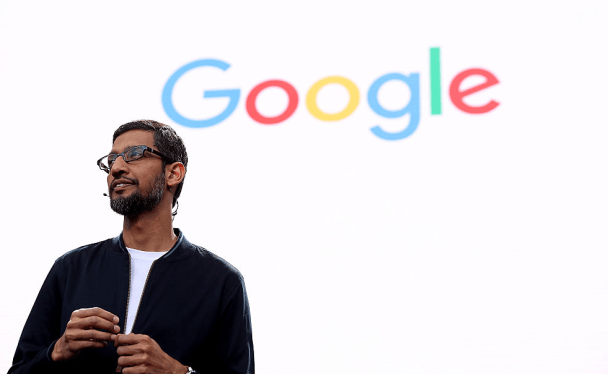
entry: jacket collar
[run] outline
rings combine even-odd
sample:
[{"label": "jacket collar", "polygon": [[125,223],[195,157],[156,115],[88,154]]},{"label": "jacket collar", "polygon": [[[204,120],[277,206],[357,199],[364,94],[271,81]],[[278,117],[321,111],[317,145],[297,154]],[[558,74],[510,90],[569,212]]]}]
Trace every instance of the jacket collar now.
[{"label": "jacket collar", "polygon": [[[170,250],[161,257],[161,259],[171,257],[178,257],[177,255],[184,252],[186,248],[191,245],[188,241],[183,234],[179,228],[173,228],[175,235],[176,233],[177,238],[176,242]],[[128,252],[124,243],[123,235],[122,231],[120,235],[112,239],[112,243],[118,251],[125,253],[129,253]]]}]

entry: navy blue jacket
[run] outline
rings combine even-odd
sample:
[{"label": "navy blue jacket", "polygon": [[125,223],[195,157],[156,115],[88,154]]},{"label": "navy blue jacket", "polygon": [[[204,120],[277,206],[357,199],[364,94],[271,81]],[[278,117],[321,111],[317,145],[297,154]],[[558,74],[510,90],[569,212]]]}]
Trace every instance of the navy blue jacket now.
[{"label": "navy blue jacket", "polygon": [[[254,373],[254,359],[250,313],[243,277],[238,270],[221,258],[202,248],[191,244],[177,228],[178,240],[171,250],[154,262],[149,274],[133,329],[133,333],[150,335],[164,351],[179,362],[203,373]],[[115,373],[118,356],[112,343],[105,348],[83,350],[77,359],[67,362],[52,362],[51,355],[56,340],[61,337],[72,312],[81,308],[99,307],[119,316],[122,333],[126,319],[130,277],[130,257],[121,236],[75,249],[57,259],[44,282],[23,330],[9,373]]]}]

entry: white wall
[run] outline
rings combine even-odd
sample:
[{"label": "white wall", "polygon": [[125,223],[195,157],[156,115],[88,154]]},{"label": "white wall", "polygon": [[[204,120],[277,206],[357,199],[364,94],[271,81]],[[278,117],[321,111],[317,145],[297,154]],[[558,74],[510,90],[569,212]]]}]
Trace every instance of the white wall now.
[{"label": "white wall", "polygon": [[[174,126],[186,142],[191,161],[176,223],[190,240],[227,259],[244,273],[251,304],[258,373],[271,373],[605,373],[608,369],[607,189],[605,112],[608,57],[605,48],[607,5],[603,1],[555,2],[422,1],[416,2],[378,0],[362,4],[350,1],[144,2],[4,1],[0,4],[0,91],[2,134],[3,259],[0,263],[0,366],[7,370],[28,312],[53,260],[68,250],[119,234],[122,220],[108,208],[104,175],[94,162],[110,149],[113,129],[130,120],[149,117]],[[380,139],[369,130],[375,125],[396,133],[408,126],[408,117],[389,119],[377,115],[368,104],[367,93],[376,78],[389,73],[420,74],[420,122],[412,136],[394,141]],[[200,59],[217,59],[231,65],[225,72],[211,68],[194,69],[179,79],[172,97],[178,112],[192,119],[212,118],[226,108],[226,99],[203,99],[203,90],[240,89],[241,96],[235,111],[223,122],[207,128],[187,128],[172,120],[164,110],[160,96],[169,77],[182,66]],[[333,123],[316,119],[305,106],[306,94],[314,83],[328,76],[343,76],[356,83],[361,99],[353,114]],[[245,100],[253,87],[272,78],[287,81],[296,89],[300,101],[293,116],[274,126],[258,124],[247,113]],[[467,114],[450,101],[450,82],[460,71],[482,67],[501,82],[464,99],[471,106],[496,100],[500,106],[485,114]],[[429,50],[438,47],[441,52],[442,115],[431,115]],[[405,84],[393,80],[380,89],[379,103],[394,111],[410,103],[413,95]],[[316,102],[324,112],[339,112],[350,99],[347,90],[337,84],[322,88]],[[256,108],[266,116],[278,115],[288,106],[286,93],[273,87],[259,95]],[[479,76],[463,81],[464,88],[484,82]]]}]

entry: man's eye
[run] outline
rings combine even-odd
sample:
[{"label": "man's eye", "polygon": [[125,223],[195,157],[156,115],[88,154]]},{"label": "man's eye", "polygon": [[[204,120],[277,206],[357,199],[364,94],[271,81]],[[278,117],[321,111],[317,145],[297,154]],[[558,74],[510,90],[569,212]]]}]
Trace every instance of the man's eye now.
[{"label": "man's eye", "polygon": [[127,157],[130,159],[135,159],[140,158],[143,154],[143,149],[139,147],[135,147],[137,148],[133,148],[127,151]]},{"label": "man's eye", "polygon": [[113,154],[109,155],[108,154],[107,163],[108,161],[108,166],[111,166],[115,161],[118,156]]}]

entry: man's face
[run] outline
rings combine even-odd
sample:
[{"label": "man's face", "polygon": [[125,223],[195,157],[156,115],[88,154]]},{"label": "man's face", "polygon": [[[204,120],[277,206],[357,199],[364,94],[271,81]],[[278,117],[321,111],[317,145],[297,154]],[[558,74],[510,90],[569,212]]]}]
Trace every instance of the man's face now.
[{"label": "man's face", "polygon": [[[107,179],[109,191],[111,208],[117,213],[130,217],[136,217],[141,214],[152,210],[158,205],[164,196],[165,182],[165,176],[161,158],[146,151],[143,158],[126,163],[122,157],[118,157],[112,166]],[[131,130],[117,137],[110,153],[121,153],[131,146],[146,145],[152,148],[156,149],[153,145],[153,133],[141,130]]]}]

